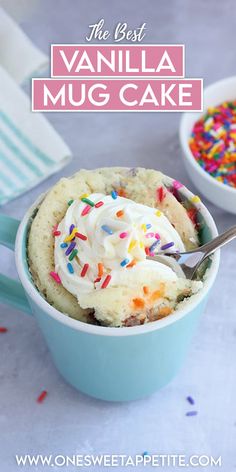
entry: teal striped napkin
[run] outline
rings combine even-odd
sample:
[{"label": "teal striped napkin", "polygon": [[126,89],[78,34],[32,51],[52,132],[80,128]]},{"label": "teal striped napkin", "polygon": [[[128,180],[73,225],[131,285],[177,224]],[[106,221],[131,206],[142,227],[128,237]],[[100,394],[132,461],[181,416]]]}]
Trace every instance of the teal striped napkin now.
[{"label": "teal striped napkin", "polygon": [[55,172],[62,168],[71,158],[71,152],[69,148],[43,115],[31,111],[30,100],[5,70],[0,67],[0,204],[5,203],[33,187]]}]

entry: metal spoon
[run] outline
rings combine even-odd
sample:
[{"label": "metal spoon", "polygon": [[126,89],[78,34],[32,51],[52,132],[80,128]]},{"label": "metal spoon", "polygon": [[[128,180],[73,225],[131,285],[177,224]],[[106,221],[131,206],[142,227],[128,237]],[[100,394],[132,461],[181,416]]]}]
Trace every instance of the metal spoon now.
[{"label": "metal spoon", "polygon": [[172,252],[160,253],[152,257],[148,257],[148,259],[157,260],[155,261],[161,262],[171,267],[174,271],[188,279],[193,279],[197,276],[197,271],[204,260],[214,253],[218,249],[235,238],[236,238],[236,226],[229,229],[209,242],[191,251],[185,252]]}]

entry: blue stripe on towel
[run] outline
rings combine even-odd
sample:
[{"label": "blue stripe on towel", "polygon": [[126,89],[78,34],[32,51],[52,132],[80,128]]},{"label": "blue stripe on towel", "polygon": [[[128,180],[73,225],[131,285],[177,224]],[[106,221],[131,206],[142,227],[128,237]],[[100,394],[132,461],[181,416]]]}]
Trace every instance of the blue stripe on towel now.
[{"label": "blue stripe on towel", "polygon": [[14,177],[12,178],[4,172],[5,171],[1,169],[0,180],[0,187],[1,185],[1,181],[10,188],[13,188],[18,187],[15,180],[14,181]]},{"label": "blue stripe on towel", "polygon": [[2,161],[5,165],[9,167],[11,172],[12,171],[15,174],[25,183],[29,181],[30,179],[30,177],[25,174],[14,164],[4,152],[0,149],[0,162]]},{"label": "blue stripe on towel", "polygon": [[13,131],[19,140],[32,152],[46,165],[50,165],[55,162],[37,147],[32,142],[12,121],[3,111],[0,111],[0,117],[5,124]]}]

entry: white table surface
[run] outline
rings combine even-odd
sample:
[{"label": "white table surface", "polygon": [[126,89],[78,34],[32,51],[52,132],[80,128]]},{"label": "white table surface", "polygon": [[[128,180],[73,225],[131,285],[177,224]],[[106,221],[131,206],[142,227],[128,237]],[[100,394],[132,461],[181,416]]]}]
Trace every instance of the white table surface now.
[{"label": "white table surface", "polygon": [[[95,454],[110,453],[141,454],[146,450],[153,454],[168,453],[221,455],[223,463],[221,470],[232,472],[236,467],[236,284],[236,244],[232,243],[222,251],[222,260],[219,274],[182,371],[172,383],[149,398],[132,403],[114,404],[93,400],[81,394],[65,383],[55,369],[45,343],[33,318],[4,306],[0,306],[0,325],[8,326],[9,332],[0,336],[0,470],[7,472],[18,470],[14,458],[15,454]],[[145,43],[186,43],[186,76],[204,77],[205,84],[236,73],[235,40],[235,2],[230,0],[223,2],[174,0],[170,1],[138,0],[110,2],[103,0],[50,0],[42,0],[36,11],[21,24],[30,37],[47,53],[51,42],[83,43],[88,30],[87,26],[104,16],[109,29],[113,29],[117,21],[127,21],[133,28],[145,21],[148,28]],[[65,170],[49,179],[38,187],[3,207],[1,211],[20,219],[27,208],[41,192],[49,188],[62,175],[69,175],[82,167],[92,168],[97,166],[116,165],[153,167],[178,179],[195,191],[182,165],[177,134],[180,114],[70,113],[60,114],[52,113],[46,115],[73,150],[74,160]],[[235,223],[235,217],[207,203],[220,231]],[[16,276],[13,253],[1,247],[0,254],[1,266],[8,275]],[[186,395],[192,395],[196,401],[197,417],[186,417],[186,412],[192,409],[186,400]],[[44,387],[49,393],[43,404],[36,404],[36,397]],[[31,470],[49,470],[49,468],[35,468]]]}]

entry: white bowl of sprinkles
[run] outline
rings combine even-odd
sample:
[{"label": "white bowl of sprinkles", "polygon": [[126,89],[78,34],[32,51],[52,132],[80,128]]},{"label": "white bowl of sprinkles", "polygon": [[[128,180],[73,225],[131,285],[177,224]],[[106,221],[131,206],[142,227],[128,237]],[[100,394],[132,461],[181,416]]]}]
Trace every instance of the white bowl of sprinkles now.
[{"label": "white bowl of sprinkles", "polygon": [[[179,133],[183,159],[189,176],[200,193],[217,206],[231,213],[236,214],[236,75],[214,83],[204,89],[204,102],[203,113],[184,113],[181,120]],[[204,118],[202,124],[197,121],[201,118]],[[199,146],[206,146],[201,148],[199,153]]]}]

